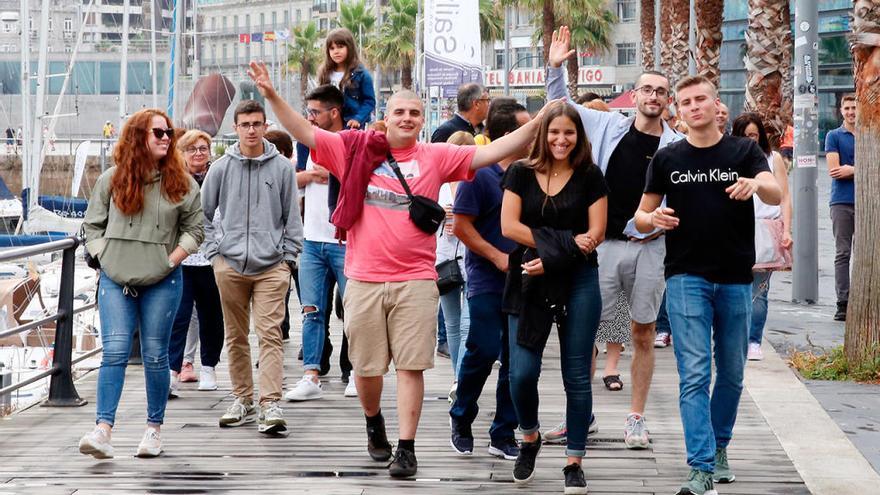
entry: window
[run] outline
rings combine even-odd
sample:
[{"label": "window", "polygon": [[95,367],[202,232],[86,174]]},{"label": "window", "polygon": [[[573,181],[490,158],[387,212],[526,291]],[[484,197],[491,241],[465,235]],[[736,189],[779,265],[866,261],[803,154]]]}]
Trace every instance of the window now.
[{"label": "window", "polygon": [[[236,15],[237,16],[233,16],[232,21],[233,19],[233,29],[235,32],[235,34],[238,34],[238,16]],[[225,31],[226,25],[226,18],[224,15],[223,20],[223,25]]]},{"label": "window", "polygon": [[636,0],[617,0],[617,16],[620,22],[634,22],[636,19]]},{"label": "window", "polygon": [[52,17],[49,17],[48,22],[48,31],[51,32],[52,32],[54,28],[54,24],[53,19]]},{"label": "window", "polygon": [[211,17],[210,25],[211,27],[211,31],[216,31],[216,17]]},{"label": "window", "polygon": [[517,8],[514,13],[515,17],[515,26],[527,26],[531,24],[533,18],[532,13],[528,9],[522,8]]},{"label": "window", "polygon": [[273,28],[277,26],[277,12],[273,11],[271,14],[271,23]]},{"label": "window", "polygon": [[226,42],[222,46],[222,62],[225,64],[228,60],[228,53],[227,49],[228,49]]},{"label": "window", "polygon": [[246,14],[245,17],[245,24],[244,28],[249,32],[251,27],[250,14]]},{"label": "window", "polygon": [[265,13],[260,13],[259,20],[260,18],[260,24],[259,22],[260,30],[264,30],[266,25],[265,22]]},{"label": "window", "polygon": [[580,57],[579,66],[594,66],[601,65],[603,61],[603,57],[601,53],[596,53],[587,51],[579,53]]},{"label": "window", "polygon": [[295,21],[298,25],[301,21],[301,9],[297,9],[296,12],[296,16]]},{"label": "window", "polygon": [[13,24],[10,22],[4,22],[3,25],[3,29],[4,33],[8,33],[12,32],[12,28]]},{"label": "window", "polygon": [[64,21],[64,32],[71,32],[73,29],[73,22],[72,18],[65,18]]},{"label": "window", "polygon": [[530,69],[534,67],[535,63],[535,57],[532,48],[528,47],[524,48],[518,48],[514,49],[514,56],[510,66],[515,66],[515,68],[524,69]]},{"label": "window", "polygon": [[637,50],[636,43],[622,43],[616,45],[617,53],[617,65],[623,66],[636,65],[637,61]]},{"label": "window", "polygon": [[290,11],[288,10],[284,10],[283,13],[283,21],[282,21],[288,28],[291,21],[291,20],[289,16],[290,15]]},{"label": "window", "polygon": [[[225,31],[227,27],[227,18],[225,17],[223,17],[221,21],[222,25],[222,29]],[[234,20],[237,28],[237,16]]]},{"label": "window", "polygon": [[503,69],[504,67],[504,55],[505,51],[503,49],[499,50],[495,50],[495,68],[498,69]]}]

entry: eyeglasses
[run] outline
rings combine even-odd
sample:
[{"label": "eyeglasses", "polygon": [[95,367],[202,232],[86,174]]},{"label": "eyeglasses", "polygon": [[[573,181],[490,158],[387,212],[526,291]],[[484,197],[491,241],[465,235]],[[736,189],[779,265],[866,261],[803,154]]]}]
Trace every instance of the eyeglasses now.
[{"label": "eyeglasses", "polygon": [[306,111],[307,115],[311,117],[315,117],[321,114],[329,111],[329,109],[320,109],[308,108]]},{"label": "eyeglasses", "polygon": [[209,147],[205,146],[200,146],[198,147],[189,147],[184,150],[186,153],[193,154],[199,153],[203,154],[207,154],[209,151]]},{"label": "eyeglasses", "polygon": [[245,123],[236,124],[235,127],[240,128],[244,130],[261,130],[265,126],[265,122],[243,122]]},{"label": "eyeglasses", "polygon": [[163,135],[169,137],[167,138],[172,139],[174,135],[174,129],[172,128],[165,129],[157,128],[152,128],[151,130],[156,139],[161,140]]},{"label": "eyeglasses", "polygon": [[658,98],[664,98],[668,96],[669,92],[666,88],[660,87],[655,88],[649,85],[645,85],[635,89],[640,92],[644,96],[649,97],[655,93]]}]

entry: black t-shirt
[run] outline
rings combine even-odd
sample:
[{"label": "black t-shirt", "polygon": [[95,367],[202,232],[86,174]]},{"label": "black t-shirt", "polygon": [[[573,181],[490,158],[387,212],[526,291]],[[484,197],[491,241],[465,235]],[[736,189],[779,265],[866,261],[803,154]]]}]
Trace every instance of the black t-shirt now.
[{"label": "black t-shirt", "polygon": [[[570,230],[574,234],[587,233],[589,226],[588,209],[597,200],[607,195],[607,186],[599,168],[594,165],[576,167],[568,181],[556,195],[550,197],[541,189],[534,170],[528,167],[525,162],[516,162],[509,167],[502,180],[502,187],[520,196],[522,203],[521,222],[530,228],[549,227],[558,230]],[[511,267],[518,267],[524,247],[520,245],[511,256]],[[594,252],[584,259],[592,266],[598,266],[596,253]]]},{"label": "black t-shirt", "polygon": [[665,273],[667,278],[677,274],[688,274],[701,276],[714,283],[743,284],[752,282],[752,268],[755,262],[753,201],[740,201],[731,199],[725,189],[734,183],[738,177],[754,178],[758,173],[769,170],[766,157],[757,144],[749,139],[725,135],[717,144],[706,148],[697,148],[683,140],[671,144],[656,152],[647,172],[645,192],[666,195],[668,207],[673,209],[680,221],[678,227],[666,233],[666,246]]},{"label": "black t-shirt", "polygon": [[626,224],[633,216],[638,207],[644,189],[646,172],[649,164],[660,143],[660,137],[639,132],[633,124],[630,129],[618,144],[610,157],[605,174],[605,179],[609,188],[608,201],[608,222],[606,230],[606,238],[615,239],[629,239],[623,233]]}]

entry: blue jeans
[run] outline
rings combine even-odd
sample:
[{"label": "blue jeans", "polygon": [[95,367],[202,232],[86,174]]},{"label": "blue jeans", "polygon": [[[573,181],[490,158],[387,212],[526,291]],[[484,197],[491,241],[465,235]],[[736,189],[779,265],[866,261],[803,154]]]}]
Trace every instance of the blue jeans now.
[{"label": "blue jeans", "polygon": [[749,334],[749,343],[761,343],[766,322],[768,310],[768,294],[770,286],[770,280],[772,272],[756,272],[753,274],[754,278],[752,285],[752,316]]},{"label": "blue jeans", "polygon": [[[674,349],[680,381],[680,394],[679,403],[685,438],[688,465],[692,468],[713,473],[715,448],[726,448],[731,439],[743,385],[743,374],[747,351],[747,338],[751,315],[751,286],[747,284],[715,284],[698,275],[674,275],[667,280],[667,308],[673,330]],[[713,342],[716,373],[715,382],[710,398],[710,386],[712,375]]]},{"label": "blue jeans", "polygon": [[469,310],[467,301],[462,299],[467,295],[466,283],[460,287],[440,296],[440,305],[443,311],[447,341],[455,377],[457,378],[460,364],[460,360],[464,353],[468,336],[470,324]]},{"label": "blue jeans", "polygon": [[663,298],[658,313],[655,326],[656,333],[666,333],[671,335],[672,331],[669,320],[669,318],[666,307],[666,290],[664,290]]},{"label": "blue jeans", "polygon": [[[592,395],[590,377],[592,353],[602,308],[597,268],[584,265],[575,270],[564,324],[559,332],[562,377],[566,395],[566,418],[568,431],[566,455],[584,457],[588,423],[592,413]],[[538,410],[538,385],[543,349],[537,351],[518,345],[517,340],[518,316],[510,315],[509,320],[510,380],[511,394],[521,431],[526,435],[539,431]]]},{"label": "blue jeans", "polygon": [[511,398],[509,374],[510,356],[508,342],[508,318],[502,311],[502,294],[479,294],[467,300],[474,329],[468,333],[466,340],[466,349],[462,356],[457,377],[458,383],[456,399],[450,410],[450,415],[460,426],[469,428],[479,412],[478,401],[485,384],[492,371],[493,364],[500,355],[501,367],[498,373],[494,419],[489,431],[491,440],[497,442],[515,438],[514,431],[517,425],[517,419]]},{"label": "blue jeans", "polygon": [[[330,308],[327,304],[327,292],[334,279],[337,281],[340,292],[344,294],[346,279],[344,271],[345,246],[337,243],[314,242],[306,240],[303,245],[303,250],[300,256],[299,267],[300,298],[303,309],[303,327],[302,334],[303,356],[303,366],[305,370],[320,370],[325,338],[325,324],[330,314]],[[315,311],[304,311],[308,306],[314,307]]]},{"label": "blue jeans", "polygon": [[147,423],[157,425],[163,424],[170,383],[168,352],[172,322],[180,302],[182,282],[181,268],[178,267],[162,280],[152,285],[131,287],[129,294],[124,294],[122,286],[113,281],[102,272],[100,276],[98,299],[103,355],[97,383],[97,423],[114,424],[116,412],[122,392],[134,332],[140,328],[140,340],[146,384],[147,408]]}]

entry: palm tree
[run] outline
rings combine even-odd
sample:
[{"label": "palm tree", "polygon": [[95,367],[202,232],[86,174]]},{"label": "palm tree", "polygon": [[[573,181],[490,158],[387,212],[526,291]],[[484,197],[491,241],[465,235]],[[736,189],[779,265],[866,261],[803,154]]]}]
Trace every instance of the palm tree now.
[{"label": "palm tree", "polygon": [[[780,67],[783,76],[782,91],[784,95],[781,110],[781,115],[786,126],[793,124],[793,96],[794,92],[793,81],[792,61],[794,46],[793,48],[792,30],[788,27],[783,41],[784,45],[782,49],[782,59]],[[785,2],[782,7],[782,21],[785,26],[791,26],[791,12],[789,3]]]},{"label": "palm tree", "polygon": [[367,7],[364,0],[356,0],[349,2],[341,3],[340,7],[338,20],[340,26],[345,28],[352,32],[362,57],[373,40],[373,35],[376,22],[376,17],[372,14],[371,9]]},{"label": "palm tree", "polygon": [[484,42],[491,42],[504,38],[504,8],[501,3],[496,0],[479,0],[479,20],[481,40]]},{"label": "palm tree", "polygon": [[643,70],[655,70],[654,43],[656,31],[655,4],[655,0],[641,0],[640,7],[640,27],[642,47],[642,64]]},{"label": "palm tree", "polygon": [[877,93],[878,61],[880,57],[880,11],[875,0],[855,0],[854,4],[851,36],[856,94],[858,107],[855,158],[855,181],[857,206],[853,265],[860,268],[853,271],[845,333],[844,350],[851,367],[874,364],[880,353],[880,307],[878,303],[878,265],[874,262],[880,255],[880,232],[876,227],[876,219],[880,213],[880,166],[880,112],[876,103]]},{"label": "palm tree", "polygon": [[321,50],[319,46],[319,40],[322,34],[317,28],[314,22],[310,22],[296,26],[292,29],[291,34],[292,43],[288,47],[288,59],[287,64],[290,69],[299,70],[300,84],[300,92],[301,102],[305,102],[305,97],[308,87],[308,80],[309,76],[313,75],[317,65],[321,62],[322,56]]},{"label": "palm tree", "polygon": [[[501,5],[509,5],[513,7],[525,8],[537,14],[534,18],[537,30],[536,37],[542,40],[543,48],[543,57],[546,67],[546,62],[548,58],[549,48],[552,41],[552,34],[557,25],[556,18],[556,6],[565,0],[501,0]],[[574,2],[578,0],[571,0]]]},{"label": "palm tree", "polygon": [[690,4],[689,0],[661,0],[661,19],[665,22],[661,22],[661,68],[670,80],[670,84],[674,87],[678,80],[688,75],[689,37]]},{"label": "palm tree", "polygon": [[402,87],[411,90],[413,83],[412,67],[415,54],[415,32],[417,9],[417,0],[389,0],[383,15],[384,21],[380,27],[379,37],[371,51],[373,60],[384,68],[400,70]]},{"label": "palm tree", "polygon": [[694,11],[696,19],[696,64],[698,73],[705,76],[717,87],[720,81],[720,69],[719,65],[722,41],[722,28],[724,0],[696,0]]},{"label": "palm tree", "polygon": [[564,3],[565,7],[557,10],[561,25],[569,25],[571,33],[572,46],[578,51],[567,60],[568,88],[571,97],[576,99],[578,95],[578,88],[579,53],[583,51],[595,53],[600,53],[608,51],[612,45],[611,35],[617,19],[613,13],[605,9],[603,0],[579,0],[578,2],[570,1]]},{"label": "palm tree", "polygon": [[777,143],[779,137],[784,131],[786,123],[782,116],[782,94],[783,76],[781,69],[787,48],[785,41],[791,26],[783,21],[783,8],[789,0],[749,0],[749,13],[748,28],[745,34],[747,51],[744,59],[747,75],[745,107],[746,111],[753,111],[761,115],[772,144]]}]

